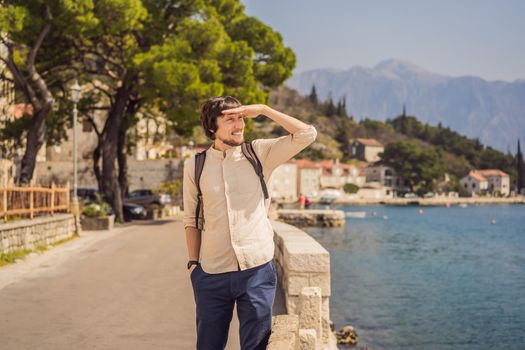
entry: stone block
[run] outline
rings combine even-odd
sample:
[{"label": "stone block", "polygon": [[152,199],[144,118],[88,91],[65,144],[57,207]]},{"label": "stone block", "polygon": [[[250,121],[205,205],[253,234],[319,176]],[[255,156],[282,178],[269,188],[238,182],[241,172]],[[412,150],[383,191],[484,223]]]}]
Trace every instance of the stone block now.
[{"label": "stone block", "polygon": [[322,308],[321,312],[322,326],[323,332],[322,337],[322,341],[325,343],[329,341],[329,337],[332,333],[333,334],[331,329],[330,326],[330,320],[329,301],[329,297],[322,296]]},{"label": "stone block", "polygon": [[287,313],[290,314],[294,315],[297,314],[297,308],[299,301],[299,296],[292,296],[286,295],[286,303]]},{"label": "stone block", "polygon": [[90,231],[93,230],[111,230],[113,227],[115,216],[110,214],[109,216],[99,217],[81,217],[81,224],[82,230]]},{"label": "stone block", "polygon": [[309,275],[305,273],[300,273],[288,272],[285,278],[285,291],[288,295],[292,295],[299,296],[301,292],[304,287],[310,287],[309,279]]},{"label": "stone block", "polygon": [[330,275],[329,271],[324,273],[310,273],[309,276],[309,286],[314,287],[320,287],[322,292],[323,297],[324,296],[330,296],[331,294],[331,284]]},{"label": "stone block", "polygon": [[278,316],[274,316],[272,320],[272,332],[266,350],[300,350],[299,327],[299,321],[297,315],[280,315]]},{"label": "stone block", "polygon": [[329,253],[323,248],[315,242],[318,246],[313,244],[303,243],[299,244],[295,243],[286,243],[284,249],[284,264],[289,272],[291,271],[298,272],[329,272],[330,261],[329,260]]},{"label": "stone block", "polygon": [[300,329],[299,331],[300,343],[300,349],[303,350],[316,350],[317,346],[317,338],[316,331],[313,329]]},{"label": "stone block", "polygon": [[299,302],[297,312],[299,316],[299,325],[301,329],[313,329],[316,331],[317,337],[322,338],[323,329],[322,328],[322,317],[321,313],[322,309],[322,304],[321,289],[318,287],[304,287],[299,298]]}]

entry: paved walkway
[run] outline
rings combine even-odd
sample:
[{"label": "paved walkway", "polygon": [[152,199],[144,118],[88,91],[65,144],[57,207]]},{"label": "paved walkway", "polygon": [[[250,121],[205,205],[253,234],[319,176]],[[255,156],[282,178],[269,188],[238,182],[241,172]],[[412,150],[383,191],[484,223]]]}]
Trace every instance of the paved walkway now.
[{"label": "paved walkway", "polygon": [[[93,349],[143,350],[165,349],[176,350],[195,349],[195,308],[191,284],[185,265],[187,258],[185,238],[181,222],[173,220],[138,223],[119,227],[110,232],[86,232],[82,237],[52,249],[42,255],[33,255],[23,262],[0,269],[0,349],[76,350]],[[227,350],[239,349],[237,319],[234,315]]]}]

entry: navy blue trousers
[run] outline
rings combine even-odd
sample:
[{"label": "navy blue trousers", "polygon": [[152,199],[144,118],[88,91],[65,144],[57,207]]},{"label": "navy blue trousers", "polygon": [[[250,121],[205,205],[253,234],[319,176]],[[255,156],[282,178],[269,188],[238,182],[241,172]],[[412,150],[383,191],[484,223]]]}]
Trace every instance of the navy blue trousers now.
[{"label": "navy blue trousers", "polygon": [[230,323],[232,319],[234,306],[237,302],[237,311],[240,327],[239,331],[241,350],[254,350],[265,349],[271,332],[272,308],[275,296],[276,282],[276,274],[274,264],[271,261],[260,266],[246,270],[215,274],[209,274],[203,271],[200,265],[192,271],[191,277],[196,305],[197,337],[197,350],[223,350],[227,342]]}]

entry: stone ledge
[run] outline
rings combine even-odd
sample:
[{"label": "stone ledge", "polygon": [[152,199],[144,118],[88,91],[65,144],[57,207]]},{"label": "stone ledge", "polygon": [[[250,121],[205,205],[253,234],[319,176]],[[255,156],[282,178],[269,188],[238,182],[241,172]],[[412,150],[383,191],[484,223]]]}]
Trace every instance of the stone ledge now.
[{"label": "stone ledge", "polygon": [[266,350],[300,350],[299,325],[299,319],[297,315],[279,315],[272,318],[272,332]]},{"label": "stone ledge", "polygon": [[309,226],[334,227],[343,226],[345,223],[345,216],[344,211],[338,210],[308,210],[286,209],[279,209],[277,212],[278,219],[297,226]]}]

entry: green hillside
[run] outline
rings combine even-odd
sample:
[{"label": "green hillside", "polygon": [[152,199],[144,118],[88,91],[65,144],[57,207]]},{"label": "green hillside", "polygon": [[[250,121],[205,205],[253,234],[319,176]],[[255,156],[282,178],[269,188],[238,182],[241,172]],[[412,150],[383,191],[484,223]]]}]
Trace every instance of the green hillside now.
[{"label": "green hillside", "polygon": [[[279,110],[315,125],[318,131],[318,139],[312,146],[299,154],[297,158],[308,158],[314,160],[339,158],[344,162],[353,162],[350,152],[349,141],[354,138],[374,138],[385,145],[384,162],[393,166],[398,171],[412,174],[420,180],[413,184],[416,189],[430,190],[440,187],[445,171],[450,177],[450,182],[446,188],[460,190],[457,181],[472,169],[482,169],[497,168],[511,175],[511,185],[516,179],[515,160],[513,156],[483,145],[476,139],[470,139],[442,126],[432,126],[418,121],[416,117],[401,115],[385,122],[369,119],[356,122],[341,109],[345,101],[317,101],[316,95],[302,96],[294,90],[285,87],[281,87],[270,94],[270,105]],[[284,130],[264,118],[259,118],[250,129],[253,137],[265,135],[278,136],[284,134]]]}]

